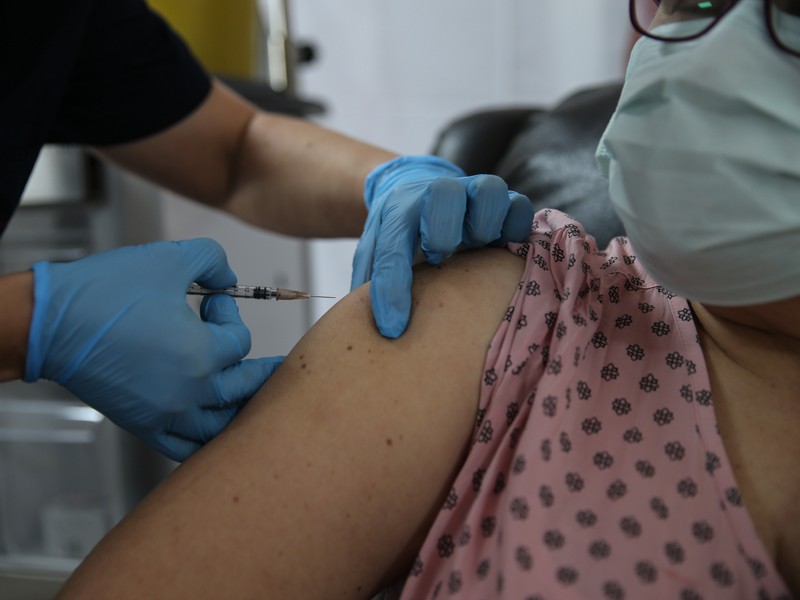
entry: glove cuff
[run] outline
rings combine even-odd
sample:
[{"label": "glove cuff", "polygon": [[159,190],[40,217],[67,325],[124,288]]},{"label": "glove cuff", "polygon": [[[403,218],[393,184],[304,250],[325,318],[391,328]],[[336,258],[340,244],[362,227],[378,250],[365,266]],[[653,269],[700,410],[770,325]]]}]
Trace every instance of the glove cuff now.
[{"label": "glove cuff", "polygon": [[380,189],[393,186],[397,175],[401,174],[405,175],[415,171],[419,178],[430,177],[465,177],[466,173],[459,167],[451,162],[439,157],[431,155],[407,155],[395,158],[378,166],[369,173],[365,181],[364,196],[366,207],[370,209],[374,199],[379,193]]},{"label": "glove cuff", "polygon": [[23,381],[31,383],[40,379],[47,344],[43,338],[46,334],[44,323],[51,295],[49,270],[47,261],[36,262],[31,268],[34,276],[34,305],[28,337],[25,371]]}]

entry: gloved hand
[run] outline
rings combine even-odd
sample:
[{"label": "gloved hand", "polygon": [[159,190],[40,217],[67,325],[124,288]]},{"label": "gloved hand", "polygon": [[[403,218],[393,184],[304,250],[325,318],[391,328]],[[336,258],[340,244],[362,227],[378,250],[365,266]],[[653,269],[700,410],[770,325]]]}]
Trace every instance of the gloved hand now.
[{"label": "gloved hand", "polygon": [[220,245],[209,238],[175,242],[163,242],[114,250],[67,263],[40,262],[34,265],[34,308],[28,343],[25,380],[31,382],[42,378],[56,381],[91,406],[172,459],[183,460],[222,430],[243,404],[264,383],[282,361],[282,357],[242,360],[251,347],[250,333],[241,320],[234,299],[223,295],[206,296],[201,306],[201,320],[186,302],[186,290],[191,281],[215,289],[235,285],[236,278]]},{"label": "gloved hand", "polygon": [[406,330],[410,315],[412,267],[417,250],[421,248],[428,263],[439,264],[460,246],[475,247],[527,241],[535,209],[527,197],[509,190],[501,178],[491,175],[466,176],[460,167],[435,156],[403,156],[380,165],[368,175],[365,186],[365,200],[369,211],[364,230],[355,252],[351,290],[371,279],[371,298],[377,326],[384,337],[397,338]]}]

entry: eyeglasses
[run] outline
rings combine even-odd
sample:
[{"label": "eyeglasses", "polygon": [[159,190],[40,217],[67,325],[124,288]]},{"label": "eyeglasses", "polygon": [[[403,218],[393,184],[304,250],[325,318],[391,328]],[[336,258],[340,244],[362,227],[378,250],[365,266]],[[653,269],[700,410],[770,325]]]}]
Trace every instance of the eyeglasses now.
[{"label": "eyeglasses", "polygon": [[[629,8],[632,25],[642,35],[665,42],[679,42],[697,39],[709,31],[737,4],[738,0],[630,0]],[[781,49],[800,58],[800,0],[764,0],[765,25],[774,43]]]}]

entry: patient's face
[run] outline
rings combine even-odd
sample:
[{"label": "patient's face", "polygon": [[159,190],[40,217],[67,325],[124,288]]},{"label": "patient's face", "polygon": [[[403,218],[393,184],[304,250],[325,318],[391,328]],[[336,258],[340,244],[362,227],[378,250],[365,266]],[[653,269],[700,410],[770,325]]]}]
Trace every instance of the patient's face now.
[{"label": "patient's face", "polygon": [[740,4],[755,2],[760,12],[767,8],[767,14],[759,16],[762,23],[769,22],[769,30],[763,24],[761,28],[772,33],[782,45],[800,53],[800,0],[753,0],[635,0],[637,20],[639,25],[655,35],[667,38],[681,37],[685,38],[700,35],[704,35],[718,23],[736,13]]},{"label": "patient's face", "polygon": [[[800,59],[776,47],[766,25],[763,0],[740,0],[705,36],[675,44],[643,37],[633,51],[621,100],[603,139],[598,159],[608,169],[610,198],[641,261],[657,281],[679,295],[713,305],[755,305],[800,294],[800,281],[786,256],[796,249],[800,220],[800,110],[797,100],[800,86]],[[676,20],[661,27],[680,36],[688,21]],[[800,17],[788,17],[786,32],[800,32]]]}]

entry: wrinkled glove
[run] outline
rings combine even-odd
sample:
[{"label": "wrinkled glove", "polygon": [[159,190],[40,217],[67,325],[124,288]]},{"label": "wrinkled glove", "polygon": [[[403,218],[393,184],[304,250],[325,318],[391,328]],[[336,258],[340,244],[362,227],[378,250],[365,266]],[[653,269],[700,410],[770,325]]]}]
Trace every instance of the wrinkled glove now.
[{"label": "wrinkled glove", "polygon": [[438,264],[454,252],[459,246],[474,247],[527,241],[535,209],[527,197],[509,190],[502,178],[491,175],[468,176],[456,165],[435,156],[403,156],[380,165],[368,175],[365,186],[365,199],[368,210],[366,224],[355,253],[351,289],[371,280],[371,299],[376,322],[381,333],[388,338],[398,338],[405,330],[410,318],[412,267],[418,248],[429,263]]},{"label": "wrinkled glove", "polygon": [[209,238],[175,242],[163,242],[114,250],[67,263],[40,262],[34,265],[34,307],[28,342],[25,380],[30,382],[45,378],[61,384],[85,402],[172,459],[181,461],[220,432],[281,363],[282,357],[242,360],[251,347],[250,332],[241,320],[234,299],[220,294],[204,298],[199,318],[186,302],[186,290],[191,281],[216,290],[236,284],[236,278],[220,245]]}]

